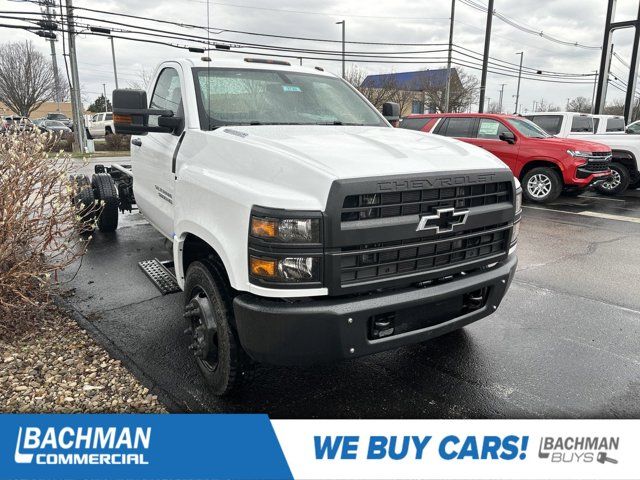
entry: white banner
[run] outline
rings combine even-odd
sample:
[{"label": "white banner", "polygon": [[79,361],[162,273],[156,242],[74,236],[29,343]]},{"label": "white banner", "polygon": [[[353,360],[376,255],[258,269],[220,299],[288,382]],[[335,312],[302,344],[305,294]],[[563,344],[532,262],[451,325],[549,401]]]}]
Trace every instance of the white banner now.
[{"label": "white banner", "polygon": [[273,426],[294,478],[299,479],[570,479],[640,479],[640,420],[325,420],[272,420]]}]

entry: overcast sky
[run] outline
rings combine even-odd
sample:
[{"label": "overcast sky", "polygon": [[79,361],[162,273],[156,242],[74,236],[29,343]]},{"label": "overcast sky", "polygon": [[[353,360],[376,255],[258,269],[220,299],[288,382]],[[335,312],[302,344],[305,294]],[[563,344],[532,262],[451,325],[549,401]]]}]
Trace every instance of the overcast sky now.
[{"label": "overcast sky", "polygon": [[[448,42],[450,0],[397,0],[388,2],[355,0],[223,0],[210,2],[210,27],[292,36],[339,39],[342,31],[335,21],[346,20],[346,40],[360,41],[416,43],[444,43]],[[495,10],[510,18],[560,39],[587,45],[601,46],[607,0],[495,0]],[[522,32],[494,17],[490,56],[514,63],[520,61],[515,52],[524,51],[524,65],[535,69],[572,73],[591,73],[599,67],[599,51],[559,45],[540,37]],[[100,1],[74,0],[76,6],[206,26],[207,5],[205,0],[104,0]],[[85,101],[91,100],[101,93],[104,82],[108,92],[114,88],[110,46],[108,39],[80,34],[78,41],[80,80]],[[139,81],[142,70],[151,72],[159,61],[169,58],[201,55],[165,46],[116,40],[116,53],[121,87]],[[533,101],[543,99],[564,108],[568,98],[580,95],[592,98],[593,84],[572,85],[522,80],[520,104],[531,110]],[[457,0],[454,43],[477,52],[483,52],[485,14]],[[212,38],[233,41],[244,41],[277,45],[340,50],[340,45],[258,37],[222,32]],[[505,110],[512,111],[515,106],[516,78],[488,74],[487,96],[497,101],[501,84],[505,82],[504,93]],[[369,73],[384,73],[437,68],[439,64],[384,64],[362,63],[358,65]],[[615,50],[627,62],[631,56],[632,31],[618,31],[614,36]],[[45,40],[30,33],[0,28],[2,40],[31,38],[44,53],[49,54],[49,45]],[[167,32],[176,31],[200,35],[202,31],[155,24],[132,19],[104,16],[110,20],[159,28]],[[631,19],[638,10],[638,0],[618,0],[617,20]],[[36,5],[18,1],[0,0],[1,11],[39,11]],[[419,47],[365,46],[354,45],[346,49],[365,51],[419,50]],[[612,64],[612,73],[626,82],[629,70],[615,58]],[[319,65],[335,73],[340,74],[340,63],[306,60],[306,65]],[[623,98],[623,93],[610,86],[608,100]],[[59,64],[63,73],[62,42],[56,42]],[[214,52],[214,57],[222,55],[247,56],[226,52]],[[80,15],[100,17],[100,14],[78,11]],[[480,71],[467,68],[467,72],[480,77]],[[474,0],[485,5],[487,0]]]}]

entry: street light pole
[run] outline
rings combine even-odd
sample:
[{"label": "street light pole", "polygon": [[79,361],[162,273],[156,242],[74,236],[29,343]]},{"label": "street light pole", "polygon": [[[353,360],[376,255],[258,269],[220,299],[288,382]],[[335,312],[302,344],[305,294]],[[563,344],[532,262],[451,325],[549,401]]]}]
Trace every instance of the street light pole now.
[{"label": "street light pole", "polygon": [[345,20],[343,20],[339,22],[336,22],[336,24],[341,24],[342,26],[342,77],[344,80],[345,76],[345,28],[346,24]]},{"label": "street light pole", "polygon": [[598,81],[598,70],[595,70],[594,83],[591,106],[591,114],[595,113],[594,112],[595,105],[595,101],[596,89]]},{"label": "street light pole", "polygon": [[447,67],[447,74],[446,89],[445,98],[444,111],[448,113],[450,108],[450,93],[451,71],[452,56],[453,38],[454,25],[455,9],[455,0],[451,0],[451,13],[450,22],[449,41],[449,45]]},{"label": "street light pole", "polygon": [[491,101],[491,97],[486,97],[487,103],[487,110],[488,112],[491,108],[490,101]]},{"label": "street light pole", "polygon": [[115,88],[118,89],[118,79],[116,61],[114,42],[113,36],[110,36],[111,47],[112,51],[112,57],[114,74],[115,84]]},{"label": "street light pole", "polygon": [[516,107],[515,113],[518,113],[519,109],[518,109],[520,93],[520,89],[522,70],[523,60],[523,56],[524,52],[522,50],[521,52],[517,52],[516,55],[520,55],[520,60],[518,77],[517,88],[515,105]]},{"label": "street light pole", "polygon": [[499,95],[499,112],[497,113],[502,113],[503,105],[503,98],[504,88],[506,84],[504,83],[500,85],[502,86],[501,87]]},{"label": "street light pole", "polygon": [[104,104],[104,108],[105,114],[108,110],[107,100],[106,89],[106,83],[103,83],[103,88]]}]

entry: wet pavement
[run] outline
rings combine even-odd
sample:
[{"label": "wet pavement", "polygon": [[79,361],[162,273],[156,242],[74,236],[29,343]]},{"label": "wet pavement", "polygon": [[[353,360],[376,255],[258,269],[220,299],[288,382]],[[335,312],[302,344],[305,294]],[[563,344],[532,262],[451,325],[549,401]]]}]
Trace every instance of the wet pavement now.
[{"label": "wet pavement", "polygon": [[575,198],[562,197],[549,206],[525,206],[519,245],[519,269],[511,288],[496,314],[449,335],[418,345],[349,361],[313,368],[260,367],[256,381],[231,398],[218,399],[208,391],[188,350],[181,313],[183,301],[182,293],[162,297],[138,267],[136,262],[153,258],[170,259],[161,237],[137,213],[121,216],[121,227],[112,235],[97,234],[79,270],[70,268],[65,274],[76,295],[68,299],[112,355],[122,359],[145,384],[153,389],[173,412],[265,412],[276,418],[507,418],[640,417],[640,190],[622,196],[611,198],[588,194]]}]

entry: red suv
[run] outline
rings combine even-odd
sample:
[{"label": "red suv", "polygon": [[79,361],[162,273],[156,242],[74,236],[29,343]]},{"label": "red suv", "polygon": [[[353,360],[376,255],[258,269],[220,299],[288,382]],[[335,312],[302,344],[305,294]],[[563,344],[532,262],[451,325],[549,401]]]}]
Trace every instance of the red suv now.
[{"label": "red suv", "polygon": [[399,127],[452,137],[476,145],[489,151],[502,160],[522,183],[524,196],[529,200],[536,202],[547,202],[555,200],[563,190],[569,194],[578,194],[586,189],[607,181],[610,177],[611,149],[606,145],[586,141],[553,137],[532,122],[520,116],[492,114],[416,114],[404,118]]}]

